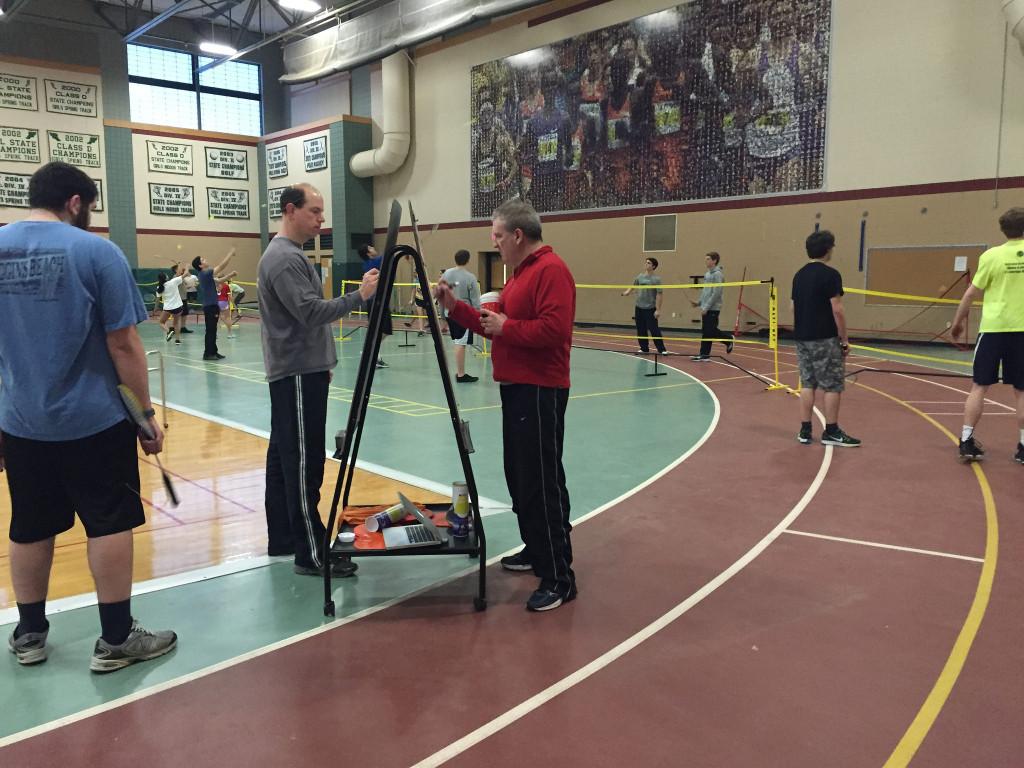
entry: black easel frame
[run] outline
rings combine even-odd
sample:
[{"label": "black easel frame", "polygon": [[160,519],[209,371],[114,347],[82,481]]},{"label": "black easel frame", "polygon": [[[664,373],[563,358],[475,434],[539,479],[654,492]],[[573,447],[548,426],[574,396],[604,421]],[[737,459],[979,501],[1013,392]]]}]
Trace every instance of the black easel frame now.
[{"label": "black easel frame", "polygon": [[[360,361],[346,428],[336,439],[339,444],[335,457],[341,463],[325,534],[323,551],[330,554],[325,558],[324,579],[324,615],[333,617],[335,613],[330,563],[363,556],[460,555],[479,558],[478,594],[474,599],[475,610],[486,610],[486,541],[480,513],[478,492],[469,456],[472,451],[468,426],[460,417],[449,372],[439,323],[433,302],[427,301],[426,312],[465,479],[467,483],[473,526],[466,540],[456,540],[449,536],[442,546],[388,550],[361,550],[350,544],[332,541],[340,501],[343,508],[347,506],[380,348],[386,302],[374,302]],[[416,249],[406,245],[397,245],[387,249],[383,258],[378,285],[379,295],[390,296],[395,282],[400,258],[407,256],[413,259],[423,297],[431,296],[422,257]],[[400,217],[401,210],[396,200],[392,205],[392,218]]]}]

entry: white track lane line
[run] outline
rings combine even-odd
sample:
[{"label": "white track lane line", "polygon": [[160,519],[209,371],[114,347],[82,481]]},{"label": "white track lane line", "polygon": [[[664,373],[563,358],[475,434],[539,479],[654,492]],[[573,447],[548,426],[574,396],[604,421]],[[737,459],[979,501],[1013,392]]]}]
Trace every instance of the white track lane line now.
[{"label": "white track lane line", "polygon": [[[469,575],[477,573],[480,565],[474,564],[452,575],[346,617],[328,622],[321,626],[196,671],[47,723],[0,738],[0,748],[40,735],[177,687],[281,649],[313,637],[342,627],[360,619],[393,607],[407,600]],[[717,427],[721,410],[719,401],[711,389],[700,380],[686,372],[667,366],[675,372],[690,378],[707,391],[714,405],[713,418],[706,431],[696,443],[664,469],[628,491],[574,521],[574,526],[592,518],[646,487],[676,467],[692,455],[706,442]],[[257,436],[268,436],[259,431],[225,419],[209,419]],[[519,551],[521,544],[488,558],[487,566],[497,564],[501,558]],[[167,403],[168,407],[203,418],[210,418],[203,413]],[[831,454],[832,448],[827,446],[827,454]]]},{"label": "white track lane line", "polygon": [[848,538],[789,529],[784,533],[795,535],[876,548],[955,559],[980,563],[984,563],[984,558],[969,556],[937,551],[920,549],[869,541]]},{"label": "white track lane line", "polygon": [[739,573],[781,535],[808,505],[822,485],[831,463],[833,448],[827,445],[818,472],[803,496],[784,518],[765,536],[741,557],[722,572],[668,612],[578,670],[444,748],[415,764],[412,768],[428,768],[441,765],[517,721],[611,664],[671,624]]}]

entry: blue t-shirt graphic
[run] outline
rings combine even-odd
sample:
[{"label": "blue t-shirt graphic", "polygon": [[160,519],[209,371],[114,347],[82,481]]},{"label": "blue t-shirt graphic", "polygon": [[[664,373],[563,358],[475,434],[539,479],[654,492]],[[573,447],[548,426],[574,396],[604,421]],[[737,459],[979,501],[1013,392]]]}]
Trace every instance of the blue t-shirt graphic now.
[{"label": "blue t-shirt graphic", "polygon": [[148,315],[126,259],[116,244],[62,222],[16,222],[0,228],[0,430],[18,437],[44,441],[72,440],[98,433],[127,418],[115,386],[120,382],[106,346],[106,334],[144,321]]}]

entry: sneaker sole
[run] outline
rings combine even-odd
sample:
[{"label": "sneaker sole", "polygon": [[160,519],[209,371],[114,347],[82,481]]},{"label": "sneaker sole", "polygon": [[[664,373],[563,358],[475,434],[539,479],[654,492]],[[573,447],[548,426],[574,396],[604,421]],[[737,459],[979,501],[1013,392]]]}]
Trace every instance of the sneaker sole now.
[{"label": "sneaker sole", "polygon": [[545,606],[536,608],[527,605],[527,610],[531,612],[544,612],[548,611],[553,610],[559,607],[565,602],[565,598],[559,598],[557,601]]},{"label": "sneaker sole", "polygon": [[524,572],[533,570],[533,565],[507,565],[502,562],[501,567],[505,570],[513,572]]},{"label": "sneaker sole", "polygon": [[799,443],[807,445],[808,444],[812,444],[813,442],[813,438],[804,438],[798,437],[797,440]]},{"label": "sneaker sole", "polygon": [[859,443],[854,444],[822,439],[821,442],[824,445],[829,445],[837,447],[850,448],[860,447],[862,445]]},{"label": "sneaker sole", "polygon": [[90,669],[93,673],[102,674],[113,672],[142,661],[152,660],[168,653],[176,648],[177,640],[176,639],[166,647],[145,655],[113,660],[102,660],[93,658],[90,662]]},{"label": "sneaker sole", "polygon": [[960,463],[965,463],[980,462],[984,460],[985,456],[959,456]]},{"label": "sneaker sole", "polygon": [[47,649],[44,646],[43,648],[20,652],[12,648],[8,648],[16,657],[18,663],[23,666],[30,666],[40,664],[46,661],[48,657]]}]

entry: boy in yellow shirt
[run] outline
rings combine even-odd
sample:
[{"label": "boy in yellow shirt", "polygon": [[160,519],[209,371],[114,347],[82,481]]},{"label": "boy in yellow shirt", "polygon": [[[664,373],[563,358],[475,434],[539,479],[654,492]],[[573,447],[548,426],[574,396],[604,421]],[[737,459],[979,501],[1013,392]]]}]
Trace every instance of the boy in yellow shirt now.
[{"label": "boy in yellow shirt", "polygon": [[974,429],[981,417],[987,388],[999,380],[999,369],[1002,364],[1002,381],[1014,387],[1018,425],[1020,431],[1015,460],[1024,465],[1024,207],[1007,210],[999,219],[1000,228],[1008,240],[1005,244],[990,249],[981,254],[978,270],[960,302],[952,326],[952,335],[955,340],[964,335],[966,321],[972,302],[983,295],[982,318],[975,350],[972,388],[965,404],[963,429],[959,447],[961,461],[981,461],[986,453],[974,437]]}]

